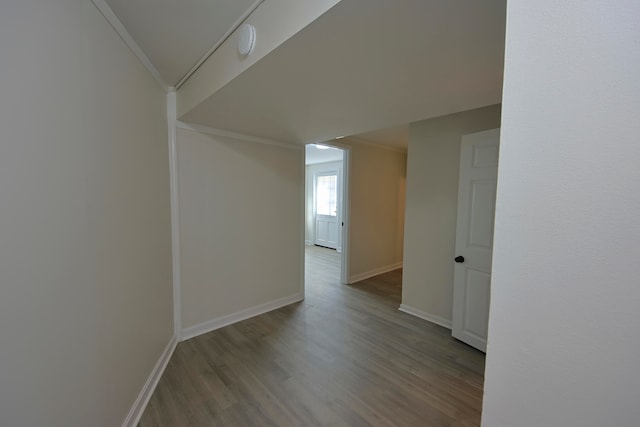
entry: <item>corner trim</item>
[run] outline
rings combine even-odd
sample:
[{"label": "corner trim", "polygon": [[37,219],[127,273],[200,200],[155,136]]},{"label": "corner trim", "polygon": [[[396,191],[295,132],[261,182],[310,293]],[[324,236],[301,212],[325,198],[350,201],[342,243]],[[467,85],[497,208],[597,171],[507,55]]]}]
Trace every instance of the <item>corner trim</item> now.
[{"label": "corner trim", "polygon": [[137,426],[160,379],[165,370],[167,365],[171,358],[176,347],[178,340],[174,334],[170,340],[155,365],[150,375],[142,388],[122,425],[124,427],[133,427]]},{"label": "corner trim", "polygon": [[130,34],[112,10],[108,5],[105,0],[91,0],[95,6],[131,51],[143,65],[152,75],[165,92],[169,91],[169,87],[163,80],[159,72]]},{"label": "corner trim", "polygon": [[304,294],[298,291],[297,293],[265,303],[244,309],[234,313],[223,316],[183,329],[182,334],[182,340],[186,340],[215,330],[264,313],[304,300]]},{"label": "corner trim", "polygon": [[182,298],[181,275],[180,219],[179,198],[178,154],[177,150],[176,121],[176,92],[172,88],[167,95],[168,148],[170,189],[171,236],[172,260],[173,302],[174,332],[179,342],[181,340],[182,326]]},{"label": "corner trim", "polygon": [[411,307],[404,304],[401,304],[398,310],[430,322],[448,329],[452,330],[452,322],[442,317],[431,314],[425,312]]},{"label": "corner trim", "polygon": [[350,284],[376,276],[382,274],[398,269],[403,267],[403,262],[399,262],[386,266],[378,268],[362,273],[350,276],[348,284]]},{"label": "corner trim", "polygon": [[180,129],[188,130],[210,135],[235,139],[243,141],[258,143],[296,150],[303,150],[305,145],[281,142],[259,137],[213,128],[207,126],[176,121],[176,127]]}]

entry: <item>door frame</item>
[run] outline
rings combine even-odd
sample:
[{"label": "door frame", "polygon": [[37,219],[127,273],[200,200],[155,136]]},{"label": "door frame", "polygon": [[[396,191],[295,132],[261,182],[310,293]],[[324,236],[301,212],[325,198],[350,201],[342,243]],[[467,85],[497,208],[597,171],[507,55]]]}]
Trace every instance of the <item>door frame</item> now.
[{"label": "door frame", "polygon": [[[350,173],[350,146],[340,144],[340,145],[324,142],[318,142],[324,145],[341,150],[343,155],[342,162],[342,178],[341,187],[342,193],[340,203],[340,218],[341,248],[340,257],[341,261],[340,272],[340,283],[344,285],[348,284],[349,272],[349,230],[350,208],[350,195],[349,191]],[[303,149],[302,159],[304,174],[304,184],[302,194],[302,199],[303,206],[306,206],[305,188],[307,187],[306,176],[306,155]],[[303,282],[303,292],[305,292],[304,264],[305,260],[305,241],[302,242]],[[303,237],[306,226],[306,210],[303,208]]]},{"label": "door frame", "polygon": [[340,146],[342,147],[335,147],[341,149],[343,153],[342,185],[341,210],[341,245],[342,249],[341,256],[341,266],[340,283],[344,285],[348,284],[349,270],[348,266],[349,254],[349,230],[350,206],[349,181],[350,177],[349,173],[350,169],[350,149],[347,147]]}]

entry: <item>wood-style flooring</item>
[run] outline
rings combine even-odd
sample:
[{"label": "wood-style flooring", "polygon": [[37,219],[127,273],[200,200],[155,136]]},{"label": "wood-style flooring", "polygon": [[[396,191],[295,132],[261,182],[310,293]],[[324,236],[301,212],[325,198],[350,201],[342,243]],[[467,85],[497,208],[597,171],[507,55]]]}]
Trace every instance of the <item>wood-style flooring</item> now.
[{"label": "wood-style flooring", "polygon": [[401,269],[347,286],[339,285],[339,253],[324,248],[306,247],[306,300],[180,343],[156,389],[140,422],[140,426],[472,426],[480,425],[484,362],[483,354],[451,338],[449,330],[398,311],[401,293]]}]

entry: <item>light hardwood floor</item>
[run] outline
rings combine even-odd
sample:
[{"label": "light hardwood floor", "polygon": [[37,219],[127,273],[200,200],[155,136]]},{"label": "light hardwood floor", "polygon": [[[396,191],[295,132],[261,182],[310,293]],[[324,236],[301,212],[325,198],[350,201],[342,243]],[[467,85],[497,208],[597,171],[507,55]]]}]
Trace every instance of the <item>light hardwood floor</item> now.
[{"label": "light hardwood floor", "polygon": [[327,249],[308,246],[306,261],[306,300],[186,341],[179,344],[140,422],[140,426],[476,426],[480,424],[484,363],[483,354],[451,338],[449,330],[398,311],[401,293],[401,269],[348,286],[339,285],[338,253]]}]

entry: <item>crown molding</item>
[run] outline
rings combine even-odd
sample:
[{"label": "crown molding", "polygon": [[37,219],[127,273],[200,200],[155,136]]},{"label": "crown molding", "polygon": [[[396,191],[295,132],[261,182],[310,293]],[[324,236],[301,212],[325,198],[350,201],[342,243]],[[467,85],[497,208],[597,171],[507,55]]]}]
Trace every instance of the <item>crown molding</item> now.
[{"label": "crown molding", "polygon": [[305,145],[291,143],[287,143],[268,139],[229,131],[213,128],[207,126],[176,121],[176,127],[180,129],[188,130],[210,135],[235,139],[243,141],[258,143],[296,150],[303,150]]},{"label": "crown molding", "polygon": [[136,57],[151,74],[165,92],[169,92],[169,86],[164,81],[158,71],[146,55],[108,5],[105,0],[91,0],[94,5],[100,12],[107,21],[129,48]]}]

